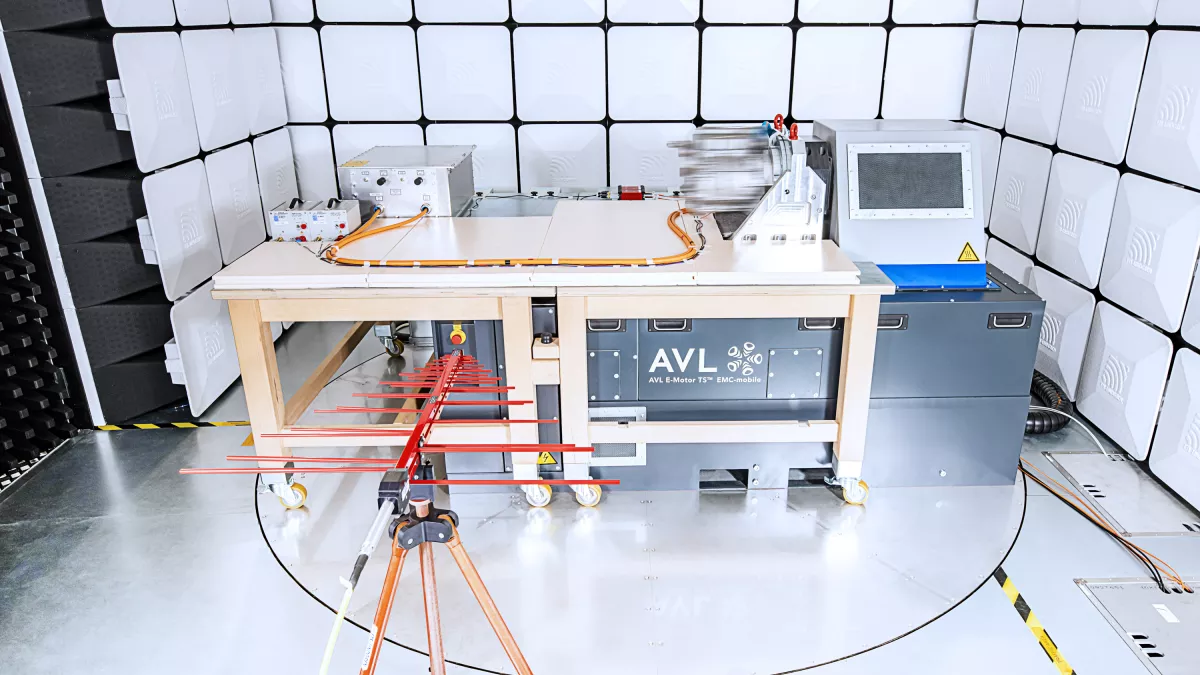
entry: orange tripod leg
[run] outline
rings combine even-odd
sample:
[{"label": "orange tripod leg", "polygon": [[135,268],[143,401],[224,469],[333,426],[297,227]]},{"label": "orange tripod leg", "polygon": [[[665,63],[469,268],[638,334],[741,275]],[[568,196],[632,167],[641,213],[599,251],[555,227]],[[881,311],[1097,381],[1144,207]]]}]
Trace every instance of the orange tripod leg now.
[{"label": "orange tripod leg", "polygon": [[375,617],[372,624],[367,652],[364,658],[360,672],[361,675],[374,675],[382,646],[385,640],[386,628],[394,603],[396,589],[404,561],[408,551],[402,547],[393,539],[392,555],[390,559]]},{"label": "orange tripod leg", "polygon": [[433,547],[432,543],[420,543],[418,548],[425,608],[431,675],[445,675],[446,669],[440,622],[440,613],[438,603],[436,581],[434,566]]},{"label": "orange tripod leg", "polygon": [[501,644],[518,675],[533,675],[532,671],[483,582],[473,563],[456,535],[447,545],[457,564]]}]

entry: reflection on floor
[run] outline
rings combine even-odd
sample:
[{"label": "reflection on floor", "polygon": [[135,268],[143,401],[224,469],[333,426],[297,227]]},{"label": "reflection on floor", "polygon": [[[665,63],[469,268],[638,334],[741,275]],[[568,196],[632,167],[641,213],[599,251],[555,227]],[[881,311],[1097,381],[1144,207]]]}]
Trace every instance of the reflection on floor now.
[{"label": "reflection on floor", "polygon": [[[608,494],[599,509],[584,510],[563,494],[546,511],[530,510],[515,494],[455,496],[449,503],[463,516],[463,539],[537,673],[772,673],[814,666],[818,673],[1059,673],[1003,591],[989,576],[999,562],[1075,671],[1092,675],[1148,672],[1147,662],[1169,673],[1172,654],[1150,658],[1115,629],[1075,580],[1146,577],[1144,568],[1101,532],[1033,484],[1014,488],[874,491],[866,509],[844,506],[822,488],[709,495],[688,492]],[[253,480],[240,476],[180,477],[180,467],[217,465],[245,439],[245,428],[85,433],[24,478],[0,502],[0,673],[158,673],[166,669],[200,673],[314,672],[333,616],[328,609],[369,522],[370,480],[311,475],[308,511],[285,513],[269,496],[255,497]],[[497,646],[445,555],[439,555],[447,652],[458,661],[506,672]],[[1200,537],[1164,523],[1136,522],[1131,531],[1173,533],[1135,539],[1190,578],[1200,577]],[[1069,485],[1060,470],[1086,472],[1072,452],[1095,452],[1086,436],[1071,429],[1027,441],[1026,458]],[[350,368],[315,405],[325,406],[404,366],[367,340],[347,362]],[[404,577],[390,635],[401,643],[421,647],[415,562]],[[285,393],[297,387],[325,347],[290,337],[280,344]],[[332,672],[356,673],[367,634],[351,627],[343,632]],[[427,672],[422,655],[389,642],[379,672]],[[377,595],[380,559],[375,559],[350,614],[364,622]],[[238,419],[245,414],[239,391],[232,391],[210,411],[210,419]],[[1125,484],[1149,494],[1153,483],[1116,479],[1106,496],[1110,504],[1147,498],[1119,493]],[[346,327],[332,324],[316,328],[335,341]]]}]

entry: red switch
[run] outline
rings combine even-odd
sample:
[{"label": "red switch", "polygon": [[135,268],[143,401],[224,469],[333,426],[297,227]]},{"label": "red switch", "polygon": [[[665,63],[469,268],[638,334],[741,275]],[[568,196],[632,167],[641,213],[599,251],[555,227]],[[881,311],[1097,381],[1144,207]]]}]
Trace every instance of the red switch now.
[{"label": "red switch", "polygon": [[297,241],[302,242],[306,242],[307,240],[305,236],[301,235],[297,237]]}]

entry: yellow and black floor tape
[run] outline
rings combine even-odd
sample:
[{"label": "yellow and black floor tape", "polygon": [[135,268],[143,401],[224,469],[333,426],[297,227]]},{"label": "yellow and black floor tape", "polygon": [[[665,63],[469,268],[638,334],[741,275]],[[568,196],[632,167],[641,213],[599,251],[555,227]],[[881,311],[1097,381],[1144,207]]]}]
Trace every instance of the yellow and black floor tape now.
[{"label": "yellow and black floor tape", "polygon": [[1059,672],[1063,675],[1075,675],[1073,669],[1059,651],[1056,645],[1011,580],[1002,568],[998,568],[993,576],[1026,625],[1038,641]]},{"label": "yellow and black floor tape", "polygon": [[249,426],[249,421],[226,421],[222,422],[179,422],[156,424],[143,423],[137,424],[103,425],[95,427],[97,430],[104,431],[135,430],[180,429],[187,429],[221,427],[234,427]]}]

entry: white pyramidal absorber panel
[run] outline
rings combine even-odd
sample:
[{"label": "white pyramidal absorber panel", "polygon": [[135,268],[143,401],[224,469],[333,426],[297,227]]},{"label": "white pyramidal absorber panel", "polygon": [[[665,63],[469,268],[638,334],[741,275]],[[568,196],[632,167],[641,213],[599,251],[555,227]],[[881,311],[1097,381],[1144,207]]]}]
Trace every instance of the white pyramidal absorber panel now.
[{"label": "white pyramidal absorber panel", "polygon": [[[443,0],[414,0],[415,15],[419,21],[429,23],[497,23],[505,21],[509,18],[509,3],[505,0],[457,0],[450,2]],[[331,0],[338,3],[342,0]]]},{"label": "white pyramidal absorber panel", "polygon": [[1159,0],[1156,12],[1156,21],[1159,25],[1182,26],[1200,26],[1200,4],[1192,0]]},{"label": "white pyramidal absorber panel", "polygon": [[1071,60],[1075,31],[1069,28],[1025,28],[1020,32],[1007,114],[1006,130],[1010,133],[1051,145],[1056,141]]},{"label": "white pyramidal absorber panel", "polygon": [[201,415],[240,375],[239,364],[233,338],[232,326],[227,302],[212,299],[213,284],[211,280],[174,304],[170,313],[172,327],[183,368],[190,411],[193,416]]},{"label": "white pyramidal absorber panel", "polygon": [[[791,0],[706,0],[703,7],[703,19],[710,23],[758,23],[781,24],[787,23],[793,19],[796,3]],[[514,16],[516,14],[514,2]]]},{"label": "white pyramidal absorber panel", "polygon": [[1018,35],[1017,26],[984,24],[976,27],[972,48],[964,108],[965,119],[996,128],[1003,128],[1006,120]]},{"label": "white pyramidal absorber panel", "polygon": [[905,27],[893,29],[890,34],[885,73],[882,113],[885,118],[906,119],[961,119],[973,28],[954,27]]},{"label": "white pyramidal absorber panel", "polygon": [[270,211],[281,205],[299,197],[297,178],[289,132],[285,129],[281,129],[257,138],[253,141],[255,161],[264,216],[264,220],[268,220]]},{"label": "white pyramidal absorber panel", "polygon": [[367,22],[390,23],[407,22],[413,18],[412,0],[316,0],[316,9],[319,19],[328,22]]},{"label": "white pyramidal absorber panel", "polygon": [[222,269],[222,259],[208,183],[203,161],[195,160],[146,177],[143,181],[142,187],[157,260],[167,298],[173,301],[181,297]]},{"label": "white pyramidal absorber panel", "polygon": [[800,21],[808,23],[882,23],[889,18],[889,0],[799,0],[797,7],[797,17]]},{"label": "white pyramidal absorber panel", "polygon": [[1007,245],[997,238],[991,237],[988,241],[985,259],[1000,270],[1020,283],[1027,284],[1034,266],[1033,261],[1023,254]]},{"label": "white pyramidal absorber panel", "polygon": [[342,124],[334,126],[332,133],[336,165],[340,165],[376,146],[417,145],[425,145],[425,139],[421,127],[415,124]]},{"label": "white pyramidal absorber panel", "polygon": [[422,26],[417,33],[422,98],[425,116],[436,120],[507,120],[513,116],[512,60],[510,31],[504,26]]},{"label": "white pyramidal absorber panel", "polygon": [[1026,24],[1038,24],[1069,25],[1078,22],[1080,0],[1027,0],[1024,4],[1021,19]]},{"label": "white pyramidal absorber panel", "polygon": [[270,24],[273,19],[271,4],[270,0],[228,0],[230,16],[233,23],[242,25],[255,24]]},{"label": "white pyramidal absorber panel", "polygon": [[1114,164],[1120,163],[1124,159],[1149,39],[1147,32],[1122,30],[1082,30],[1076,38],[1058,135],[1059,148]]},{"label": "white pyramidal absorber panel", "polygon": [[892,13],[892,20],[900,24],[974,23],[976,19],[976,0],[893,0]]},{"label": "white pyramidal absorber panel", "polygon": [[1009,137],[1003,140],[998,168],[989,227],[990,232],[1027,254],[1033,254],[1036,246],[1052,160],[1052,152],[1044,147]]},{"label": "white pyramidal absorber panel", "polygon": [[[609,113],[614,119],[651,120],[671,120],[690,119],[696,116],[699,63],[699,32],[693,26],[617,26],[608,30],[608,81]],[[670,74],[670,85],[665,87],[660,78],[627,77],[625,73],[658,72]],[[609,5],[611,19],[613,6]]]},{"label": "white pyramidal absorber panel", "polygon": [[979,129],[984,135],[982,157],[985,216],[985,222],[989,222],[993,201],[1002,142],[1002,138],[999,132],[974,124],[966,123],[970,126]]},{"label": "white pyramidal absorber panel", "polygon": [[681,183],[679,154],[676,149],[668,147],[668,143],[689,139],[695,128],[691,123],[633,124],[613,124],[609,131],[610,159],[610,175],[612,184],[631,185],[643,185],[652,190],[665,190],[678,187]]},{"label": "white pyramidal absorber panel", "polygon": [[1121,177],[1099,288],[1104,296],[1170,332],[1179,330],[1200,247],[1200,194],[1177,187],[1131,174]]},{"label": "white pyramidal absorber panel", "polygon": [[1060,153],[1054,156],[1037,245],[1037,257],[1043,263],[1088,288],[1095,289],[1099,282],[1120,176],[1115,168]]},{"label": "white pyramidal absorber panel", "polygon": [[114,27],[170,26],[175,24],[176,18],[176,10],[171,0],[102,0],[102,6],[106,21]]},{"label": "white pyramidal absorber panel", "polygon": [[311,0],[270,0],[272,15],[272,22],[277,24],[282,23],[310,23],[314,17],[313,4]]},{"label": "white pyramidal absorber panel", "polygon": [[879,111],[888,32],[880,27],[802,27],[796,35],[792,114],[796,119],[874,119]]},{"label": "white pyramidal absorber panel", "polygon": [[600,27],[520,27],[515,30],[513,38],[517,111],[521,121],[600,121],[606,116],[605,88],[597,85],[605,80],[605,34]]},{"label": "white pyramidal absorber panel", "polygon": [[222,260],[226,266],[265,240],[266,236],[265,224],[252,147],[250,143],[241,143],[230,148],[208,155],[204,161]]},{"label": "white pyramidal absorber panel", "polygon": [[235,29],[235,38],[247,95],[251,134],[259,134],[287,124],[288,115],[284,90],[278,44],[275,31],[269,27]]},{"label": "white pyramidal absorber panel", "polygon": [[477,190],[517,191],[518,181],[516,154],[516,136],[514,127],[506,123],[488,124],[434,124],[427,127],[426,132],[429,145],[474,145],[476,150],[472,153],[474,182]]},{"label": "white pyramidal absorber panel", "polygon": [[1086,25],[1119,26],[1150,25],[1154,19],[1159,0],[1079,0],[1079,23]]},{"label": "white pyramidal absorber panel", "polygon": [[1172,345],[1169,338],[1109,303],[1101,301],[1097,306],[1085,354],[1078,392],[1078,409],[1094,424],[1130,455],[1139,460],[1146,459],[1165,386],[1172,355]]},{"label": "white pyramidal absorber panel", "polygon": [[148,172],[195,156],[199,151],[196,123],[182,46],[179,35],[173,32],[145,32],[141,33],[121,33],[114,36],[113,47],[126,104],[131,136],[139,169]]},{"label": "white pyramidal absorber panel", "polygon": [[229,7],[227,0],[174,0],[175,12],[181,25],[186,26],[223,25],[230,22]]},{"label": "white pyramidal absorber panel", "polygon": [[1132,168],[1200,189],[1200,126],[1196,122],[1196,109],[1200,92],[1200,69],[1194,66],[1200,62],[1200,32],[1158,31],[1151,41],[1129,144],[1127,163]]},{"label": "white pyramidal absorber panel", "polygon": [[1200,355],[1189,349],[1182,349],[1177,352],[1164,398],[1157,428],[1149,458],[1149,470],[1194,508],[1200,509]]},{"label": "white pyramidal absorber panel", "polygon": [[181,37],[190,86],[200,147],[207,152],[244,139],[249,135],[249,114],[241,69],[242,65],[237,56],[234,32],[228,29],[184,31]]},{"label": "white pyramidal absorber panel", "polygon": [[1070,400],[1075,401],[1086,346],[1091,328],[1096,301],[1092,293],[1042,267],[1035,267],[1031,273],[1028,286],[1047,302],[1040,332],[1035,368],[1050,378],[1062,388]]},{"label": "white pyramidal absorber panel", "polygon": [[328,117],[324,74],[318,33],[312,27],[275,27],[279,50],[281,71],[289,123],[324,123]]},{"label": "white pyramidal absorber panel", "polygon": [[605,12],[605,0],[511,0],[512,20],[524,23],[598,23],[603,21]]},{"label": "white pyramidal absorber panel", "polygon": [[1181,337],[1194,346],[1200,347],[1200,275],[1196,275],[1193,280],[1181,327]]},{"label": "white pyramidal absorber panel", "polygon": [[607,185],[606,164],[606,136],[604,126],[597,124],[558,124],[554,125],[522,125],[518,131],[520,177],[523,190],[551,187],[558,188],[599,188]]},{"label": "white pyramidal absorber panel", "polygon": [[[339,121],[407,121],[419,119],[422,113],[418,74],[415,33],[409,26],[357,26],[327,25],[320,30],[325,73],[334,75],[326,78],[330,115]],[[374,64],[371,68],[363,67],[364,63]]]},{"label": "white pyramidal absorber panel", "polygon": [[631,23],[693,23],[700,17],[700,0],[608,0],[608,18],[614,22]]},{"label": "white pyramidal absorber panel", "polygon": [[322,125],[287,126],[292,146],[300,199],[307,200],[327,200],[338,196],[336,173],[330,131]]},{"label": "white pyramidal absorber panel", "polygon": [[1014,22],[1020,20],[1022,11],[1022,0],[978,0],[977,11],[977,19],[981,21],[991,21]]},{"label": "white pyramidal absorber panel", "polygon": [[788,107],[788,92],[775,84],[787,82],[791,74],[791,66],[793,37],[791,28],[770,26],[709,27],[703,34],[701,96],[701,116],[708,120],[772,119],[776,114],[786,114]]}]

